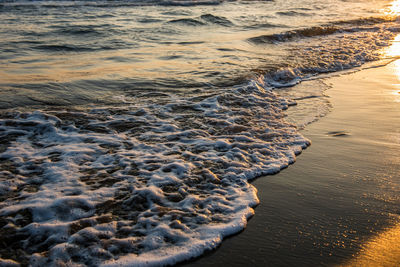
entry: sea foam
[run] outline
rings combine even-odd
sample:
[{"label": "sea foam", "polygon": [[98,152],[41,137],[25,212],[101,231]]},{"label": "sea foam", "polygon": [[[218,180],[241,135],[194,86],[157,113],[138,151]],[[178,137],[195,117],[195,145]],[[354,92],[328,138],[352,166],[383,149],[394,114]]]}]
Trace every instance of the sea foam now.
[{"label": "sea foam", "polygon": [[118,265],[136,266],[172,264],[201,254],[206,250],[215,248],[224,237],[242,230],[258,202],[255,189],[248,181],[259,176],[274,173],[294,162],[295,158],[310,142],[297,132],[296,127],[284,121],[283,110],[288,107],[288,102],[263,86],[262,81],[254,81],[222,93],[177,99],[173,97],[163,104],[128,105],[117,108],[99,108],[85,111],[59,110],[4,113],[0,122],[1,146],[0,151],[1,235],[8,245],[0,248],[4,252],[10,245],[16,252],[3,262],[12,260],[33,265],[79,264],[113,266]]}]

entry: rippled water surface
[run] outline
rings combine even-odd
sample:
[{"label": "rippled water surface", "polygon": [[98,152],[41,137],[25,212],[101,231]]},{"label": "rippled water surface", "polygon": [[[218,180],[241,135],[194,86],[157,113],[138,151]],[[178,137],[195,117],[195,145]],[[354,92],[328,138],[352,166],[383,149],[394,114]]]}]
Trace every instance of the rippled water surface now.
[{"label": "rippled water surface", "polygon": [[[67,105],[103,103],[121,103],[121,98],[125,101],[132,101],[148,92],[169,92],[185,94],[192,94],[228,88],[246,81],[259,74],[270,74],[274,80],[286,82],[299,76],[354,66],[374,58],[376,49],[390,39],[394,29],[389,29],[382,12],[387,1],[376,2],[371,6],[370,1],[351,2],[335,1],[254,1],[210,2],[211,5],[196,5],[196,1],[159,2],[152,5],[145,1],[101,2],[28,2],[4,3],[0,6],[1,30],[0,80],[2,87],[0,107],[5,108],[30,105]],[[294,70],[294,73],[275,74],[279,69]]]},{"label": "rippled water surface", "polygon": [[[255,188],[247,182],[263,174],[272,174],[294,162],[295,156],[311,143],[297,131],[297,126],[307,124],[327,111],[327,102],[322,96],[324,84],[316,82],[315,87],[298,93],[295,88],[282,89],[318,75],[352,68],[381,58],[381,49],[388,45],[400,30],[396,15],[390,12],[390,1],[211,1],[159,1],[155,1],[0,2],[0,232],[4,242],[0,242],[0,264],[15,262],[34,265],[62,264],[113,265],[172,264],[201,254],[207,249],[215,248],[224,237],[242,230],[258,201]],[[286,121],[284,110],[296,104],[294,124]]]}]

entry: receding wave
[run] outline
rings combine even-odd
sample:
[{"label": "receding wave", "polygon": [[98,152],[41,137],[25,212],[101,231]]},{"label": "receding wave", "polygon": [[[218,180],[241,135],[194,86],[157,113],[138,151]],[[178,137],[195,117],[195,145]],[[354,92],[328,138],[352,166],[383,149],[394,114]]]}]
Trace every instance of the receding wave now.
[{"label": "receding wave", "polygon": [[[152,265],[172,264],[198,255],[218,245],[223,237],[237,232],[244,228],[248,219],[253,213],[252,207],[258,203],[255,189],[248,181],[258,176],[277,172],[295,160],[295,156],[310,142],[299,134],[294,126],[284,121],[282,111],[288,107],[288,102],[263,87],[262,82],[254,82],[220,94],[213,94],[177,99],[171,94],[171,101],[139,106],[128,105],[120,108],[98,108],[86,111],[57,110],[3,113],[0,120],[0,233],[3,241],[0,245],[0,254],[8,257],[0,263],[15,262],[32,265],[81,264],[113,266]],[[14,253],[8,253],[11,246]]]}]

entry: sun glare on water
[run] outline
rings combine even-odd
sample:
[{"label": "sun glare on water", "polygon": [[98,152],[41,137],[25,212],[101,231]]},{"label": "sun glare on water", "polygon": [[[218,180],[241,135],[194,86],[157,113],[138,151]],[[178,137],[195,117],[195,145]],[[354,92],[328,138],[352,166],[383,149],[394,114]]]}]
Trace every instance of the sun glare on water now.
[{"label": "sun glare on water", "polygon": [[385,11],[385,12],[387,15],[398,16],[400,15],[400,0],[395,0],[397,1],[393,1],[390,5]]},{"label": "sun glare on water", "polygon": [[393,58],[400,57],[400,34],[396,36],[392,42],[392,44],[384,50],[384,55],[388,58]]},{"label": "sun glare on water", "polygon": [[[395,38],[392,43],[391,46],[386,49],[385,48],[384,54],[386,58],[393,59],[395,60],[393,69],[398,80],[400,83],[400,34],[395,37]],[[395,97],[395,102],[400,102],[400,84],[396,84],[397,89],[392,92]]]},{"label": "sun glare on water", "polygon": [[[400,34],[398,35],[397,35],[393,41],[391,46],[386,49],[384,53],[386,57],[395,59],[396,58],[400,59]],[[397,0],[392,2],[388,8],[384,11],[385,14],[389,16],[393,16],[397,17],[400,16],[400,0]],[[395,63],[397,69],[399,70],[397,74],[398,75],[400,81],[400,63],[398,59]]]}]

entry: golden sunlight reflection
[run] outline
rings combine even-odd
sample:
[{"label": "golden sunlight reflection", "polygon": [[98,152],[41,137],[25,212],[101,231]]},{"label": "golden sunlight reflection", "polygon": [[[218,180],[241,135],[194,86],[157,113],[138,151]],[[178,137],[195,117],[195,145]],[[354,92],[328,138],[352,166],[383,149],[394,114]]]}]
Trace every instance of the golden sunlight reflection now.
[{"label": "golden sunlight reflection", "polygon": [[[394,64],[395,67],[394,70],[398,80],[400,81],[400,59],[399,59],[395,61]],[[399,88],[400,86],[400,84],[396,84],[398,85],[395,87]]]},{"label": "golden sunlight reflection", "polygon": [[400,261],[400,246],[397,244],[400,239],[400,225],[398,225],[381,233],[367,242],[355,258],[348,263],[343,266],[397,266]]},{"label": "golden sunlight reflection", "polygon": [[393,1],[390,5],[385,11],[385,12],[387,15],[398,16],[400,15],[400,0],[395,0],[397,1]]},{"label": "golden sunlight reflection", "polygon": [[[384,54],[385,54],[387,58],[390,58],[397,59],[394,63],[395,69],[394,67],[395,75],[396,75],[399,82],[400,82],[400,35],[396,36],[392,43],[392,44],[389,48],[385,50]],[[395,102],[400,102],[400,84],[396,84],[396,90],[392,91],[392,92],[395,97]],[[399,1],[396,2],[400,2],[400,0]]]},{"label": "golden sunlight reflection", "polygon": [[395,90],[392,90],[391,93],[394,98],[394,102],[399,103],[400,103],[400,59],[399,59],[394,62],[395,69],[394,67],[394,70],[396,75],[399,83],[395,84]]},{"label": "golden sunlight reflection", "polygon": [[392,42],[392,45],[386,49],[385,49],[384,53],[386,57],[391,58],[400,57],[400,34],[396,36]]}]

